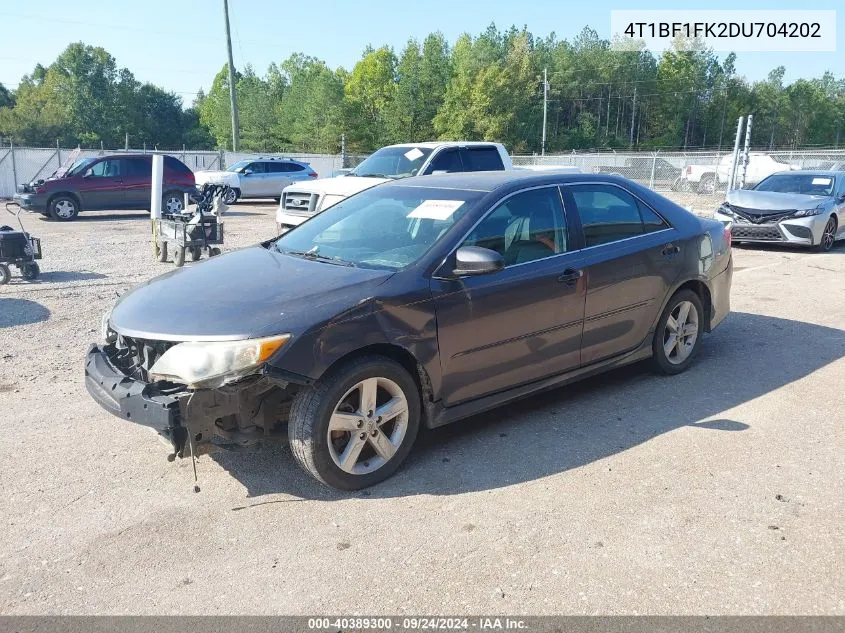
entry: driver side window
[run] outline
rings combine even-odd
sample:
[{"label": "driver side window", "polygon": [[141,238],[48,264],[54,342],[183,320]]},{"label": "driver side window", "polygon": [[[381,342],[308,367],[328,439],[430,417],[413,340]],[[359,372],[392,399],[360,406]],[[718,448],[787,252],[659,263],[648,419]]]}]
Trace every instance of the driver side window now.
[{"label": "driver side window", "polygon": [[452,149],[447,149],[442,151],[435,156],[427,171],[429,175],[436,171],[451,172],[460,172],[464,171],[463,165],[461,160],[460,151],[456,148]]},{"label": "driver side window", "polygon": [[506,266],[526,263],[568,251],[568,239],[563,208],[557,187],[545,187],[515,194],[505,200],[490,213],[484,219],[470,234],[463,245],[487,248],[502,254]]},{"label": "driver side window", "polygon": [[110,159],[101,161],[93,165],[89,170],[92,177],[117,177],[121,175],[119,159]]}]

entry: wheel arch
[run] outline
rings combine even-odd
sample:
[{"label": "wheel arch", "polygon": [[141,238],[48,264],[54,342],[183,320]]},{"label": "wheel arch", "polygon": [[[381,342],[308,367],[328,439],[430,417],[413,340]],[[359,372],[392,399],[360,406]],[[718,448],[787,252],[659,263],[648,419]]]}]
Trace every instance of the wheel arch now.
[{"label": "wheel arch", "polygon": [[391,343],[374,343],[353,350],[339,357],[330,364],[322,374],[327,375],[341,365],[361,357],[370,356],[382,356],[396,362],[408,372],[414,381],[418,389],[423,417],[422,423],[429,426],[434,414],[434,397],[432,383],[427,371],[412,353],[405,348]]},{"label": "wheel arch", "polygon": [[71,191],[57,191],[49,196],[46,206],[46,210],[49,211],[52,204],[55,199],[59,197],[69,197],[73,199],[76,203],[78,208],[78,212],[82,211],[81,199],[78,193]]},{"label": "wheel arch", "polygon": [[705,320],[704,327],[704,331],[711,332],[712,304],[712,297],[710,288],[702,279],[691,279],[681,283],[676,287],[672,291],[667,297],[661,310],[661,315],[672,296],[683,290],[690,290],[698,296],[702,304]]}]

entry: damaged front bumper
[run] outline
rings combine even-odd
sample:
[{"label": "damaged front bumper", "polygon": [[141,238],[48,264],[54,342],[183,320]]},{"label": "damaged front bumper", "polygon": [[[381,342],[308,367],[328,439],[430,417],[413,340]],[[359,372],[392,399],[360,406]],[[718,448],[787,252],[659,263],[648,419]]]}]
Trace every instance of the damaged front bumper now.
[{"label": "damaged front bumper", "polygon": [[245,446],[261,440],[280,436],[278,426],[286,421],[284,402],[290,400],[289,381],[279,376],[262,373],[247,378],[235,384],[217,389],[190,390],[183,385],[164,382],[146,382],[127,375],[111,361],[117,350],[113,344],[101,345],[92,344],[88,351],[85,363],[85,381],[88,392],[99,405],[114,415],[131,422],[152,428],[169,441],[173,449],[173,456],[184,457],[191,451],[196,455],[209,452],[213,446],[228,448]]}]

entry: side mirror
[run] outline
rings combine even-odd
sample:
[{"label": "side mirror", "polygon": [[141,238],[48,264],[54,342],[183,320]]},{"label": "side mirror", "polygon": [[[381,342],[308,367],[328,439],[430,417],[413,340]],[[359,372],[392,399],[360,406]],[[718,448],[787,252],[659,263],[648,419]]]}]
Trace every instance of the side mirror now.
[{"label": "side mirror", "polygon": [[247,176],[252,174],[253,172],[252,170],[247,168],[248,169],[245,169],[241,172],[242,174]]},{"label": "side mirror", "polygon": [[504,260],[501,254],[493,250],[481,247],[471,246],[462,246],[456,252],[456,264],[453,274],[457,276],[490,274],[500,271],[504,269]]}]

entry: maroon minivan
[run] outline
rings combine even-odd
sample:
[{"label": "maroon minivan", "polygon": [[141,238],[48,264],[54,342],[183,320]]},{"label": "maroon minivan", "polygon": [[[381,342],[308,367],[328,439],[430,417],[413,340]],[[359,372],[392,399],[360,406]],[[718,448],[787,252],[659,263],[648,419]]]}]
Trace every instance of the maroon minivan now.
[{"label": "maroon minivan", "polygon": [[[45,180],[19,186],[14,198],[23,208],[41,213],[60,221],[69,221],[75,219],[80,211],[97,210],[149,210],[151,197],[152,154],[120,154],[79,159],[62,175],[56,175]],[[184,205],[184,194],[196,191],[194,173],[178,159],[165,155],[164,160],[163,209],[170,212],[180,212]]]}]

